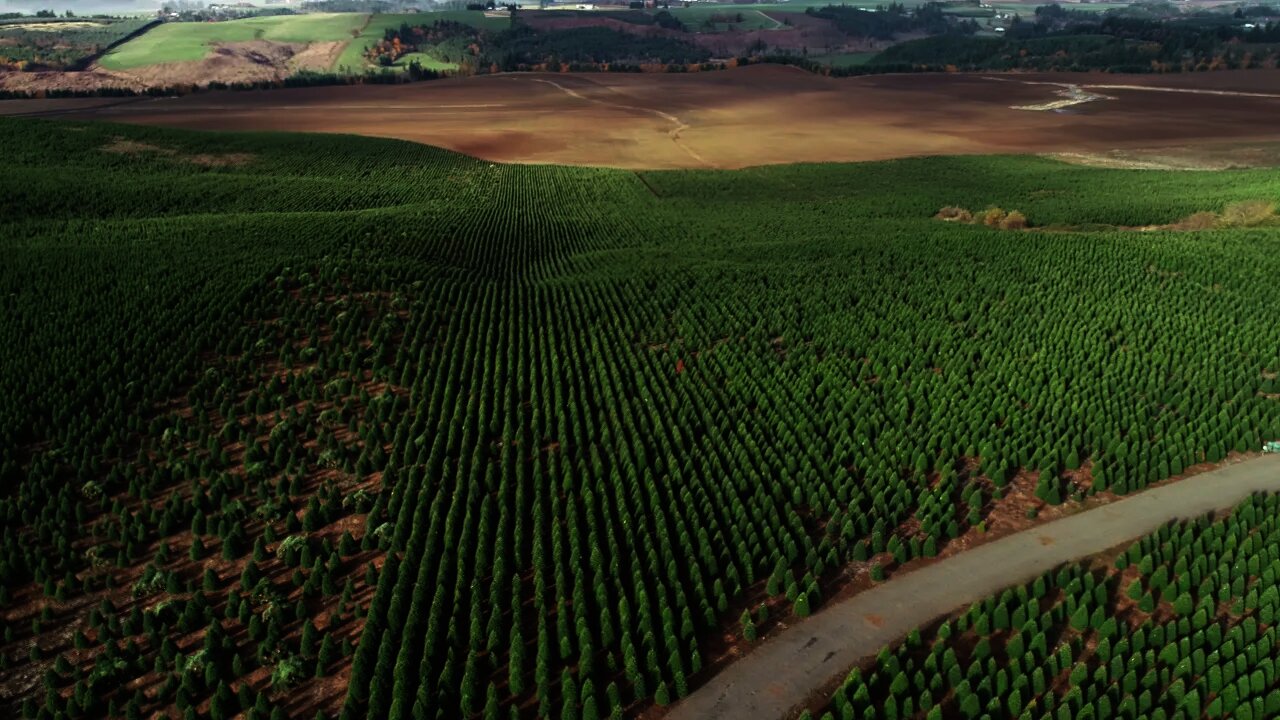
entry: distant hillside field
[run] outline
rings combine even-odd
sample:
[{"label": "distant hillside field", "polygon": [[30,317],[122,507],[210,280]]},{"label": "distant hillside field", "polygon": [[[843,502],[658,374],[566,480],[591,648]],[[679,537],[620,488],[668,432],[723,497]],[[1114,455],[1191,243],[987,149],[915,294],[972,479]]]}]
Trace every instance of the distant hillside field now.
[{"label": "distant hillside field", "polygon": [[100,61],[101,66],[110,70],[123,70],[164,63],[198,61],[209,55],[215,44],[246,42],[257,40],[285,43],[335,42],[349,40],[364,26],[369,16],[357,13],[334,13],[262,17],[211,23],[167,23],[107,53]]},{"label": "distant hillside field", "polygon": [[42,18],[32,22],[16,21],[0,22],[0,70],[13,69],[68,69],[156,22],[150,18],[135,18],[115,20],[96,19],[86,20],[59,18]]},{"label": "distant hillside field", "polygon": [[[488,30],[500,30],[510,26],[511,20],[505,17],[488,16],[484,13],[476,11],[444,11],[428,13],[378,14],[372,16],[357,37],[348,44],[336,62],[335,69],[359,74],[374,67],[364,57],[365,50],[383,37],[386,30],[399,28],[402,24],[427,25],[441,21],[450,21]],[[432,69],[451,69],[447,64],[435,62],[433,67],[423,58],[423,66]]]}]

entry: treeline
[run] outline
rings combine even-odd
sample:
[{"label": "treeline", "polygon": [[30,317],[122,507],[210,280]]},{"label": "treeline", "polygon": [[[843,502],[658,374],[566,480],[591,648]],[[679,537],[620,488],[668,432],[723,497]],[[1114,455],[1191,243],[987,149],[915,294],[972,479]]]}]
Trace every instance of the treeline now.
[{"label": "treeline", "polygon": [[[852,75],[886,72],[987,71],[1018,70],[1050,71],[1171,72],[1217,69],[1245,69],[1274,66],[1280,54],[1280,22],[1244,23],[1244,18],[1257,18],[1265,8],[1253,8],[1233,14],[1206,12],[1163,16],[1142,8],[1111,11],[1103,14],[1068,9],[1053,4],[1038,7],[1030,19],[1015,18],[1001,37],[971,37],[976,26],[970,21],[929,37],[892,45],[861,67],[828,69],[799,57],[773,56],[769,59],[833,75]],[[875,33],[884,38],[906,25],[909,13],[891,8],[883,12],[866,12],[848,7],[809,10],[810,14],[845,18],[845,26],[856,32]],[[932,4],[921,8],[926,18],[942,11]]]},{"label": "treeline", "polygon": [[911,67],[919,71],[950,69],[990,71],[995,70],[1080,71],[1098,70],[1129,73],[1168,72],[1214,69],[1248,69],[1262,67],[1274,62],[1280,46],[1263,46],[1218,41],[1200,34],[1171,33],[1167,42],[1138,40],[1091,32],[1015,36],[1006,38],[981,38],[942,36],[911,41],[890,47],[875,57],[869,65],[891,64]]},{"label": "treeline", "polygon": [[616,63],[682,65],[704,62],[712,57],[710,51],[685,41],[664,37],[644,37],[603,27],[588,27],[549,31],[536,31],[524,25],[499,33],[495,39],[493,52],[502,68],[515,65],[543,63],[554,66],[563,63],[592,63],[597,64]]},{"label": "treeline", "polygon": [[441,61],[459,63],[467,74],[494,70],[513,71],[535,67],[558,69],[566,66],[573,70],[594,70],[657,65],[686,67],[707,62],[711,56],[710,51],[679,39],[657,36],[640,36],[604,27],[587,27],[558,30],[538,30],[522,24],[497,32],[483,30],[454,21],[437,21],[430,25],[414,26],[407,24],[386,30],[383,38],[368,50],[368,58],[385,67],[406,54],[420,52]]},{"label": "treeline", "polygon": [[890,47],[875,58],[871,64],[897,64],[923,69],[1072,71],[1101,70],[1113,72],[1170,72],[1212,69],[1249,69],[1273,64],[1280,49],[1280,23],[1264,24],[1248,29],[1224,13],[1209,17],[1166,20],[1134,17],[1119,13],[1098,17],[1053,6],[1039,7],[1033,20],[1015,19],[1002,38],[934,37],[911,41]]},{"label": "treeline", "polygon": [[150,87],[140,90],[127,87],[109,86],[85,90],[77,89],[54,89],[30,91],[0,90],[0,100],[53,98],[128,97],[175,97],[212,91],[244,91],[289,88],[373,84],[396,84],[445,78],[445,73],[425,68],[418,64],[411,64],[409,73],[398,73],[387,70],[369,71],[361,75],[328,72],[300,71],[281,80],[269,80],[229,83],[214,81],[204,85],[176,85],[157,87]]}]

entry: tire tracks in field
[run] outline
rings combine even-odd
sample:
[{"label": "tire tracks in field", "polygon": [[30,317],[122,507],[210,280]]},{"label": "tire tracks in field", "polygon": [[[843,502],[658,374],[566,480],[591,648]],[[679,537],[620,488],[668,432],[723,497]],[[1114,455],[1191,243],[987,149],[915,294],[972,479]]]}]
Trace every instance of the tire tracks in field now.
[{"label": "tire tracks in field", "polygon": [[1114,84],[1087,84],[1082,87],[1097,89],[1122,90],[1175,93],[1256,98],[1280,99],[1280,93],[1269,93],[1249,91],[1223,90],[1200,88],[1191,88]]},{"label": "tire tracks in field", "polygon": [[341,46],[335,54],[333,59],[328,68],[328,72],[336,72],[340,66],[342,56],[350,45],[361,40],[372,21],[373,13],[365,14],[365,20],[358,30],[354,32],[351,38],[341,42]]},{"label": "tire tracks in field", "polygon": [[[691,126],[677,116],[657,109],[609,101],[596,97],[586,95],[555,81],[543,78],[528,78],[532,81],[546,84],[556,88],[573,98],[600,105],[633,112],[652,115],[674,125],[667,133],[675,145],[696,161],[708,168],[716,167],[700,155],[681,140],[680,134]],[[601,89],[618,92],[612,88],[596,83],[590,83]]]},{"label": "tire tracks in field", "polygon": [[1025,85],[1050,86],[1060,88],[1056,94],[1064,99],[1039,104],[1014,106],[1010,109],[1033,110],[1054,110],[1095,101],[1117,99],[1111,96],[1090,92],[1092,90],[1112,90],[1146,92],[1175,93],[1185,94],[1270,99],[1280,99],[1280,93],[1274,93],[1187,87],[1173,87],[1149,85],[1094,83],[1073,83],[1038,80],[1025,80],[1005,77],[983,76],[985,79],[998,82],[1010,82]]},{"label": "tire tracks in field", "polygon": [[772,17],[765,12],[760,10],[755,10],[753,11],[772,23],[773,23],[772,27],[767,29],[776,30],[787,28],[786,24]]}]

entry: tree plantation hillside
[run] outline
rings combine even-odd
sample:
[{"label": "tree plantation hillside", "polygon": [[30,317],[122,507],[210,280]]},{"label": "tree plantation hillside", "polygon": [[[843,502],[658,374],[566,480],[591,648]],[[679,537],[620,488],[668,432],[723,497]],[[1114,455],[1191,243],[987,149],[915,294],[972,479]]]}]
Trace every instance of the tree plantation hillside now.
[{"label": "tree plantation hillside", "polygon": [[1276,496],[1257,496],[1243,503],[1229,517],[1173,523],[1116,554],[1112,564],[1074,564],[996,595],[925,631],[912,631],[899,647],[884,650],[867,667],[854,669],[832,698],[821,718],[998,717],[1062,719],[1087,718],[1272,718],[1280,715],[1280,687],[1277,683],[1277,561],[1280,557]]},{"label": "tree plantation hillside", "polygon": [[[201,133],[102,124],[0,120],[0,459],[0,698],[11,717],[581,718],[629,717],[681,699],[711,673],[746,613],[752,638],[823,607],[853,567],[883,574],[1092,497],[1122,494],[1261,447],[1280,435],[1280,234],[1266,205],[1280,198],[1274,171],[1152,172],[1094,169],[1037,158],[965,157],[717,171],[648,172],[489,163],[427,146],[347,136]],[[1120,660],[1139,714],[1163,667],[1191,658],[1184,699],[1202,676],[1192,649],[1209,645],[1210,598],[1245,574],[1210,563],[1147,542],[1130,562],[1142,571],[1137,606],[1173,603],[1192,626],[1119,649],[1121,620],[1081,570],[1052,580],[1075,600],[1031,612],[1018,592],[999,601],[1012,617],[1021,608],[1025,652],[1056,652],[1060,615],[1111,630],[1111,658],[1095,663],[1073,644],[1058,670],[1085,662],[1085,681]],[[1031,705],[1035,678],[1006,671],[1006,686],[968,656],[958,671],[982,713],[1022,677],[1019,714]],[[941,207],[1017,209],[1030,229],[935,220]],[[901,717],[924,707],[913,669],[903,683],[883,672]],[[848,695],[858,718],[887,691],[870,681]],[[1198,524],[1176,530],[1228,548],[1227,532]],[[1232,646],[1240,654],[1270,628],[1261,615]],[[1186,637],[1189,648],[1165,666],[1145,658]],[[1074,712],[1103,696],[1080,681],[1079,701],[1060,700]],[[1237,517],[1266,528],[1270,500]],[[1226,686],[1204,680],[1203,708]],[[1249,580],[1227,594],[1250,605]]]}]

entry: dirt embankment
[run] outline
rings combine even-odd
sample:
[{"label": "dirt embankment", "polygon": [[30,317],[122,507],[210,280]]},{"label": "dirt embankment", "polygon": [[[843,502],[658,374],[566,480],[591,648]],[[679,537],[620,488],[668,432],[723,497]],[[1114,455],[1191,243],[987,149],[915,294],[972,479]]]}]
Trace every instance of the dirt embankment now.
[{"label": "dirt embankment", "polygon": [[106,88],[125,88],[139,92],[151,87],[205,86],[211,83],[231,84],[281,80],[302,70],[327,71],[333,65],[344,46],[344,42],[286,43],[255,40],[244,42],[213,44],[206,58],[196,61],[159,64],[119,71],[109,70],[96,64],[85,71],[71,72],[32,72],[0,71],[0,90],[28,92],[47,92],[57,90],[88,91]]}]

